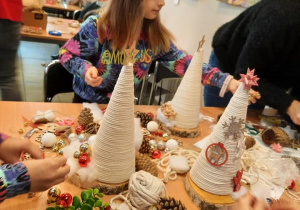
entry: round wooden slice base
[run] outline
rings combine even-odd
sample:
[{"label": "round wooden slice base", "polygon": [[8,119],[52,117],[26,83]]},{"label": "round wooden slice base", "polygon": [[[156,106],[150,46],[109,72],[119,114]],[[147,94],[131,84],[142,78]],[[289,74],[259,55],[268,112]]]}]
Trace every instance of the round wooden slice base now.
[{"label": "round wooden slice base", "polygon": [[198,187],[192,180],[190,177],[190,173],[188,173],[185,179],[185,188],[188,194],[196,205],[201,209],[206,210],[214,210],[220,208],[220,207],[229,206],[233,205],[235,203],[234,199],[230,196],[225,196],[215,195],[207,192]]},{"label": "round wooden slice base", "polygon": [[129,181],[124,182],[116,184],[112,184],[104,183],[97,181],[92,182],[88,183],[86,182],[82,182],[78,174],[74,174],[70,179],[75,185],[81,188],[85,189],[94,188],[98,188],[100,192],[101,192],[107,195],[115,195],[120,193],[128,189],[128,185]]},{"label": "round wooden slice base", "polygon": [[187,138],[195,138],[199,135],[201,130],[200,125],[200,123],[199,123],[197,128],[188,129],[184,128],[172,127],[167,127],[163,122],[159,121],[158,120],[159,127],[163,130],[168,131],[173,135],[180,137]]}]

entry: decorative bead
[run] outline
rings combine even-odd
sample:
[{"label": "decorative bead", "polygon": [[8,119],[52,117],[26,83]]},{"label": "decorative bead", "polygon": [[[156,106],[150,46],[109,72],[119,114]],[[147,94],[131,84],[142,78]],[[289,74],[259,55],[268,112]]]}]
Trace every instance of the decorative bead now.
[{"label": "decorative bead", "polygon": [[64,201],[68,207],[69,206],[72,204],[72,195],[68,193],[64,193],[60,195],[60,199]]},{"label": "decorative bead", "polygon": [[87,154],[84,153],[80,155],[78,159],[78,162],[81,167],[86,167],[87,165],[90,161],[90,159]]},{"label": "decorative bead", "polygon": [[91,155],[92,150],[90,145],[87,143],[82,143],[79,148],[79,151],[81,154],[86,153],[87,155]]},{"label": "decorative bead", "polygon": [[79,151],[75,151],[73,155],[74,158],[79,158],[81,154],[80,153]]},{"label": "decorative bead", "polygon": [[57,143],[58,148],[61,148],[65,146],[66,145],[64,140],[60,139]]},{"label": "decorative bead", "polygon": [[148,121],[147,128],[150,132],[154,132],[158,130],[158,123],[154,121],[150,121],[149,123]]},{"label": "decorative bead", "polygon": [[56,142],[56,136],[52,133],[45,133],[42,137],[41,141],[43,146],[48,147],[53,147],[53,146]]},{"label": "decorative bead", "polygon": [[178,148],[178,142],[175,140],[173,139],[171,139],[166,142],[166,147],[170,150],[174,150]]},{"label": "decorative bead", "polygon": [[170,151],[170,149],[166,147],[164,151],[166,153]]},{"label": "decorative bead", "polygon": [[63,150],[61,149],[59,149],[58,152],[59,155],[63,155]]},{"label": "decorative bead", "polygon": [[157,146],[157,144],[155,140],[151,139],[150,141],[149,139],[149,146],[153,146],[151,145]]},{"label": "decorative bead", "polygon": [[18,130],[19,135],[20,134],[23,134],[24,132],[24,130],[22,128]]},{"label": "decorative bead", "polygon": [[25,127],[29,125],[29,122],[24,122],[24,125]]},{"label": "decorative bead", "polygon": [[68,138],[69,142],[71,142],[78,139],[78,135],[76,133],[73,133],[69,134]]},{"label": "decorative bead", "polygon": [[84,133],[81,134],[78,136],[79,142],[83,143],[84,142],[87,140],[86,134],[82,134]]},{"label": "decorative bead", "polygon": [[164,141],[166,141],[170,139],[170,137],[168,133],[164,133],[162,136]]},{"label": "decorative bead", "polygon": [[157,144],[152,144],[154,145],[150,145],[150,150],[152,151],[157,149]]},{"label": "decorative bead", "polygon": [[181,140],[179,141],[178,142],[178,146],[181,147],[183,146],[183,141]]},{"label": "decorative bead", "polygon": [[164,150],[165,149],[166,143],[164,141],[160,140],[157,145],[157,148],[160,150]]},{"label": "decorative bead", "polygon": [[77,135],[80,134],[83,129],[84,129],[83,126],[79,125],[75,127],[75,131]]},{"label": "decorative bead", "polygon": [[289,189],[293,189],[294,188],[296,184],[294,180],[292,180],[290,185],[289,188]]},{"label": "decorative bead", "polygon": [[57,152],[59,149],[57,145],[55,145],[57,144],[53,145],[52,150],[53,152]]},{"label": "decorative bead", "polygon": [[51,187],[48,191],[47,198],[48,196],[48,202],[55,202],[57,198],[60,194],[61,192],[59,188],[55,187]]},{"label": "decorative bead", "polygon": [[151,206],[147,209],[150,210],[157,210],[159,209],[155,206]]},{"label": "decorative bead", "polygon": [[158,150],[153,150],[152,154],[152,158],[157,159],[161,157],[161,152]]}]

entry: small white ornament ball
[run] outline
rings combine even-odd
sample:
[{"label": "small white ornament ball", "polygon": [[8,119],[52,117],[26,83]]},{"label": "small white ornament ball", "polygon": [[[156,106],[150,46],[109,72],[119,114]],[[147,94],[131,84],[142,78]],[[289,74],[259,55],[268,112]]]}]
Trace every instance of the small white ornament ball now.
[{"label": "small white ornament ball", "polygon": [[93,145],[93,144],[96,138],[96,135],[91,135],[93,136],[90,136],[88,140],[88,145],[89,143],[92,147]]},{"label": "small white ornament ball", "polygon": [[71,142],[75,140],[78,140],[78,135],[76,133],[72,133],[70,134],[69,134],[68,138],[69,142]]},{"label": "small white ornament ball", "polygon": [[178,156],[174,155],[169,158],[169,162],[170,168],[174,170],[175,172],[180,173],[184,173],[188,172],[190,168],[188,164],[188,162],[186,158],[182,156]]},{"label": "small white ornament ball", "polygon": [[82,135],[81,133],[78,137],[80,143],[82,143],[86,141],[87,141],[87,139],[86,135],[82,133]]},{"label": "small white ornament ball", "polygon": [[157,145],[157,148],[160,150],[164,150],[166,146],[166,143],[164,141],[160,140]]},{"label": "small white ornament ball", "polygon": [[152,146],[157,146],[157,144],[155,140],[151,139],[150,141],[149,139],[149,145]]},{"label": "small white ornament ball", "polygon": [[41,141],[43,146],[48,147],[52,147],[56,142],[56,136],[52,133],[45,133],[42,137]]},{"label": "small white ornament ball", "polygon": [[148,121],[147,128],[150,132],[154,132],[158,130],[158,126],[159,127],[157,122],[153,121],[150,121],[149,123]]},{"label": "small white ornament ball", "polygon": [[173,139],[171,139],[166,142],[166,147],[170,150],[174,150],[178,148],[178,142],[175,140]]}]

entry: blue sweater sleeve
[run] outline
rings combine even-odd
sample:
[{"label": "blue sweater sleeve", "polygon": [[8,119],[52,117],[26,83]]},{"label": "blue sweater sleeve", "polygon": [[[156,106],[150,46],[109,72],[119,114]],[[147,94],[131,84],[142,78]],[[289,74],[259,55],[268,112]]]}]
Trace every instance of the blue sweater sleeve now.
[{"label": "blue sweater sleeve", "polygon": [[98,55],[99,43],[97,33],[97,21],[100,16],[91,16],[83,23],[82,23],[80,31],[72,38],[65,43],[60,50],[60,54],[59,59],[61,63],[70,73],[74,74],[79,77],[84,78],[86,70],[94,65],[89,61],[89,58]]}]

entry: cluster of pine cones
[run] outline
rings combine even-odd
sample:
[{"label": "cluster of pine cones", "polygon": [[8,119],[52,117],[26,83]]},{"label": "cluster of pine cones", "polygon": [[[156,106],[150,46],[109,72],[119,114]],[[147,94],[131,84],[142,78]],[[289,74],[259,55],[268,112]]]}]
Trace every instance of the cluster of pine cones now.
[{"label": "cluster of pine cones", "polygon": [[170,197],[169,199],[167,198],[161,198],[160,202],[159,203],[158,209],[161,210],[169,210],[167,209],[176,210],[186,210],[187,208],[182,204],[180,200],[178,201],[173,198]]}]

